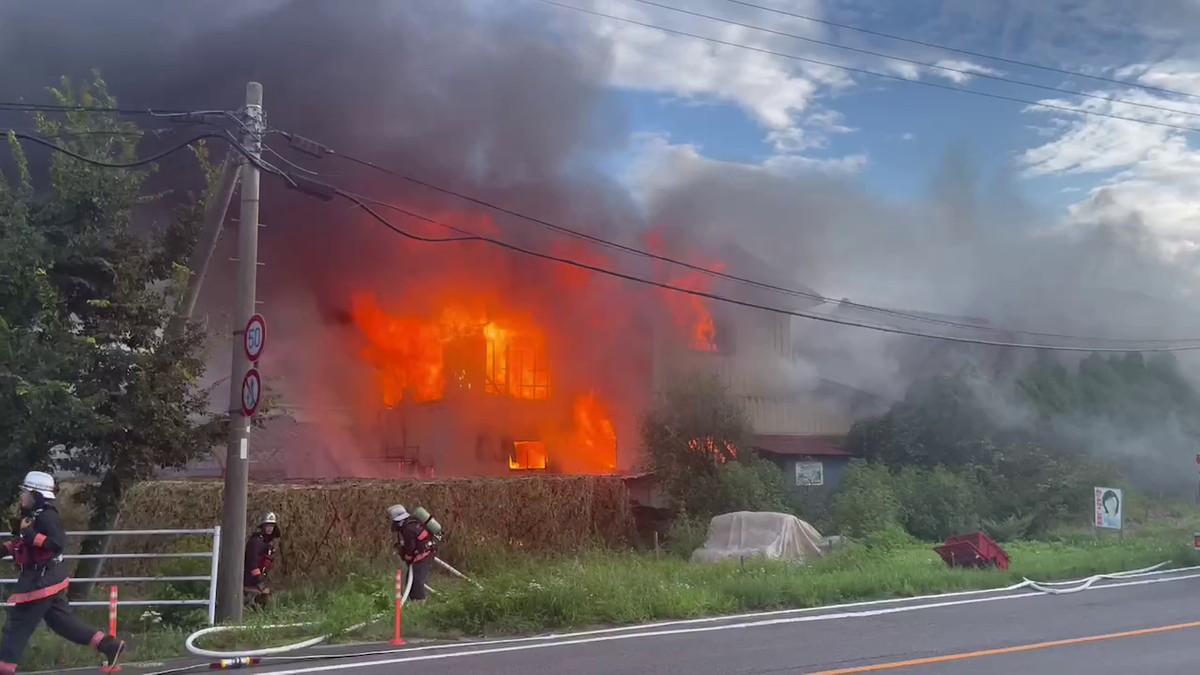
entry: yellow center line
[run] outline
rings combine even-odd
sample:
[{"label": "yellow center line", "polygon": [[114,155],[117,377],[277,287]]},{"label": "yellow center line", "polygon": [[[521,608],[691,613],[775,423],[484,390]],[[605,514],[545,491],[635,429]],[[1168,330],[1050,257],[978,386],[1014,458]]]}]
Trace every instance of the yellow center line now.
[{"label": "yellow center line", "polygon": [[902,668],[990,656],[1022,652],[1076,644],[1092,642],[1200,627],[1200,621],[1166,626],[1093,636],[1060,640],[1002,648],[903,661],[885,663],[816,672],[809,675],[842,675]]}]

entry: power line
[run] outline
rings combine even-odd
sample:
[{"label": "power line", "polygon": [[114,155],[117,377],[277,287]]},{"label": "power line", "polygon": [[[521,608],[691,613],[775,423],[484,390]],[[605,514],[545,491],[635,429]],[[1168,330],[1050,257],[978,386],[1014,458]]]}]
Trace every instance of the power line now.
[{"label": "power line", "polygon": [[884,79],[1023,104],[1024,105],[1083,115],[1100,117],[1172,129],[1191,133],[1200,132],[1198,128],[1089,110],[989,92],[967,89],[924,80],[912,80],[899,76],[790,54],[665,27],[549,0],[534,0],[542,3],[599,17],[643,27],[662,32],[696,39],[719,45],[737,48],[778,57],[876,77]]},{"label": "power line", "polygon": [[729,3],[781,15],[860,33],[946,51],[1060,74],[1173,95],[1200,99],[1200,95],[1096,75],[1025,61],[977,52],[919,40],[836,22],[740,0],[723,0]]},{"label": "power line", "polygon": [[135,168],[153,163],[202,140],[213,138],[230,141],[229,135],[212,132],[198,135],[180,144],[149,157],[140,159],[127,163],[111,163],[93,159],[63,147],[49,140],[36,136],[9,130],[9,133],[20,139],[30,141],[83,162],[104,168],[123,169]]},{"label": "power line", "polygon": [[19,102],[0,101],[0,110],[35,112],[56,112],[67,113],[72,112],[103,113],[133,115],[148,115],[164,117],[197,114],[222,114],[226,111],[209,111],[193,112],[164,109],[138,109],[111,107],[95,107],[79,105],[69,106],[50,104],[35,104]]},{"label": "power line", "polygon": [[[522,213],[467,194],[439,186],[360,158],[336,152],[319,145],[325,153],[447,195],[508,215],[540,225],[562,234],[591,242],[604,247],[678,266],[713,277],[735,282],[770,291],[823,303],[833,304],[920,322],[986,332],[1015,334],[1073,340],[1103,341],[1113,344],[1129,343],[1136,344],[1175,344],[1192,341],[1200,341],[1200,338],[1167,339],[1100,338],[1060,333],[1012,329],[936,318],[914,313],[824,296],[817,293],[783,287],[715,270],[606,239]],[[291,139],[298,139],[294,135],[275,130]],[[411,213],[395,207],[399,211],[411,215]],[[393,206],[378,201],[381,206]]]},{"label": "power line", "polygon": [[817,39],[797,34],[741,22],[704,13],[664,4],[650,0],[630,0],[630,1],[683,14],[775,35],[871,56],[967,76],[981,78],[1059,93],[1149,109],[1181,115],[1197,117],[1200,113],[1176,109],[1149,103],[1136,102],[1099,94],[1095,94],[1019,80],[1009,77],[922,61]]},{"label": "power line", "polygon": [[[1176,352],[1200,349],[1200,345],[1165,346],[1145,348],[1117,348],[1049,345],[985,340],[927,333],[894,327],[877,325],[764,305],[707,292],[689,289],[529,249],[497,239],[473,234],[459,238],[433,239],[412,234],[397,226],[371,208],[367,201],[353,194],[334,187],[334,193],[353,202],[390,230],[407,238],[422,242],[444,243],[454,241],[477,241],[529,256],[578,268],[653,287],[734,305],[790,316],[839,325],[862,328],[886,333],[984,346],[1075,352],[1126,353],[1131,352]],[[422,221],[460,232],[467,231],[391,204],[386,206]]]}]

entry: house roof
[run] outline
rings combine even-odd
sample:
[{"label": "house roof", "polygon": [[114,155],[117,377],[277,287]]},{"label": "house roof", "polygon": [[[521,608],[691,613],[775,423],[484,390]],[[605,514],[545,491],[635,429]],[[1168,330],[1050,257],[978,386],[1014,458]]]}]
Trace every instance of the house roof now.
[{"label": "house roof", "polygon": [[759,434],[751,437],[752,445],[757,451],[781,455],[810,456],[840,456],[853,457],[859,454],[844,450],[841,446],[842,436],[814,435],[787,435]]}]

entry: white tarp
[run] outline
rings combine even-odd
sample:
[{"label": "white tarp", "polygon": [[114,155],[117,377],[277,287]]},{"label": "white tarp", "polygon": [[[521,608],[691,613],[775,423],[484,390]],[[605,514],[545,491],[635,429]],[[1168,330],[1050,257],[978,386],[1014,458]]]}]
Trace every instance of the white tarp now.
[{"label": "white tarp", "polygon": [[821,556],[823,540],[818,531],[808,523],[792,515],[780,513],[744,511],[720,515],[711,520],[705,545],[693,553],[691,558],[692,562],[711,562],[757,556],[773,559],[803,562],[809,558]]}]

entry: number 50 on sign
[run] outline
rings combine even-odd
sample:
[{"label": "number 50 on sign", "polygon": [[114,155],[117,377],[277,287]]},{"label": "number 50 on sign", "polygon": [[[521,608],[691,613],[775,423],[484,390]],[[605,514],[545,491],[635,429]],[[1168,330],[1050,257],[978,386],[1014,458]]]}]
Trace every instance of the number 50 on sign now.
[{"label": "number 50 on sign", "polygon": [[251,363],[257,363],[261,357],[265,344],[266,329],[264,318],[258,314],[254,314],[247,322],[244,332],[244,347],[246,356]]}]

